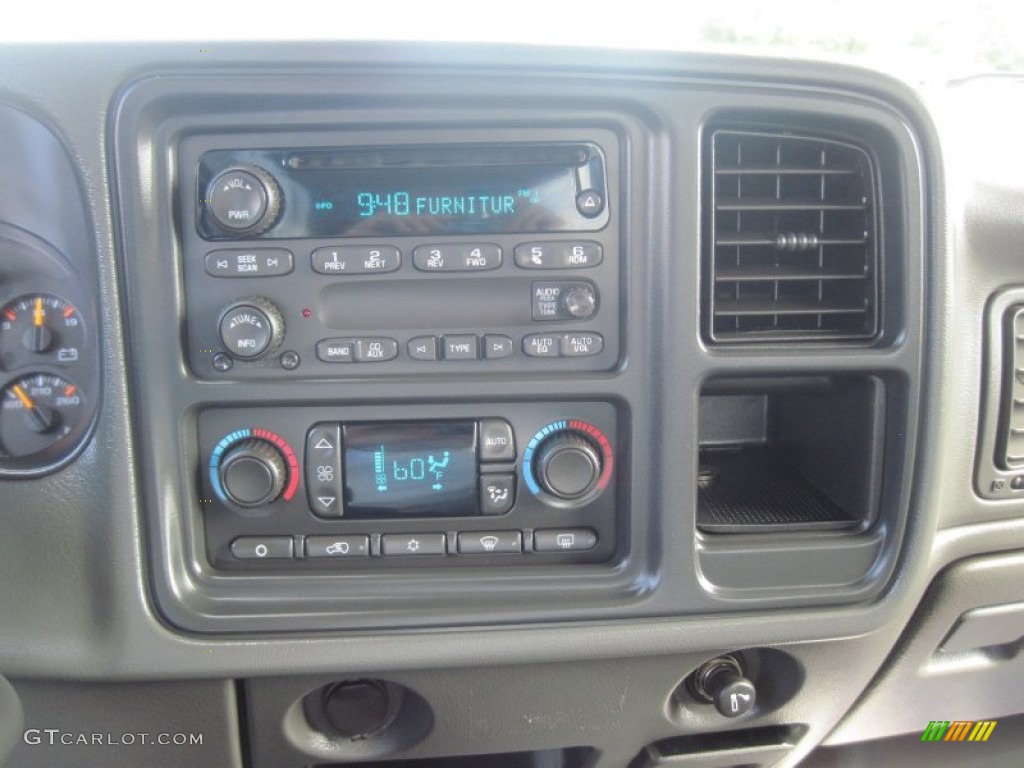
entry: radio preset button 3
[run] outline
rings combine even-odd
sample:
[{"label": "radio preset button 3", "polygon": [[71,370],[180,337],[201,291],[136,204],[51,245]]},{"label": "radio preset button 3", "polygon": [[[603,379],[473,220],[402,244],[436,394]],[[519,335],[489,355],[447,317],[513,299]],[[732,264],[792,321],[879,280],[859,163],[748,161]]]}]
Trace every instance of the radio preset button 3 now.
[{"label": "radio preset button 3", "polygon": [[347,245],[345,246],[326,246],[315,249],[311,255],[311,264],[314,272],[325,275],[362,275],[397,271],[401,266],[401,254],[397,247],[384,245]]}]

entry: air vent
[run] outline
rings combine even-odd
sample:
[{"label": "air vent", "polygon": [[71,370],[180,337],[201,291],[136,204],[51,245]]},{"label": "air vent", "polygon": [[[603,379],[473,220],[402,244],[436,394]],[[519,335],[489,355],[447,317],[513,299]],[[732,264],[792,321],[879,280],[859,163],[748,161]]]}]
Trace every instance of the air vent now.
[{"label": "air vent", "polygon": [[709,335],[714,342],[765,342],[868,339],[876,335],[878,323],[878,256],[873,168],[869,155],[857,146],[830,140],[791,135],[719,130],[712,133],[712,201]]}]

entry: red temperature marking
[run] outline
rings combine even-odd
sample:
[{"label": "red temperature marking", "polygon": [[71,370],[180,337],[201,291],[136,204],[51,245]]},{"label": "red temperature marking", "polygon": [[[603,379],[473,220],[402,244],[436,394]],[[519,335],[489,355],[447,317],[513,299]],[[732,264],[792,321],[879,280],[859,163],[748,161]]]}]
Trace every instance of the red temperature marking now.
[{"label": "red temperature marking", "polygon": [[16,320],[17,316],[16,312],[12,309],[9,309],[4,312],[5,317],[12,322]]}]

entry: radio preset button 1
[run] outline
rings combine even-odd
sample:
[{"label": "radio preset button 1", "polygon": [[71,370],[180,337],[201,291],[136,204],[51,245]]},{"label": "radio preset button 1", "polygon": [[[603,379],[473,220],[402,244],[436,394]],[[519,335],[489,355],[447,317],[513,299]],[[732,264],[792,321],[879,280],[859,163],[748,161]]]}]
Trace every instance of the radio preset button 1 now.
[{"label": "radio preset button 1", "polygon": [[432,272],[450,272],[483,271],[496,269],[502,265],[502,253],[500,247],[495,244],[485,243],[454,243],[452,244],[429,244],[416,247],[413,253],[413,264],[417,270]]},{"label": "radio preset button 1", "polygon": [[554,529],[538,530],[534,532],[534,551],[539,552],[571,552],[585,551],[593,549],[597,546],[598,538],[596,532],[588,528],[575,528],[573,529]]},{"label": "radio preset button 1", "polygon": [[561,337],[556,334],[533,334],[524,337],[522,344],[524,353],[528,356],[533,357],[560,357],[560,345]]},{"label": "radio preset button 1", "polygon": [[482,419],[479,423],[480,460],[485,462],[502,461],[514,461],[516,457],[516,449],[512,427],[508,422],[502,419]]},{"label": "radio preset button 1", "polygon": [[384,557],[403,556],[446,555],[446,536],[442,533],[415,533],[413,534],[386,534],[382,536],[382,553]]},{"label": "radio preset button 1", "polygon": [[381,362],[394,359],[398,354],[398,345],[396,340],[387,337],[356,338],[355,353],[355,361],[360,362]]},{"label": "radio preset button 1", "polygon": [[320,517],[335,518],[344,516],[340,424],[327,422],[315,424],[307,433],[304,453],[305,461],[305,477],[308,503],[313,513]]},{"label": "radio preset button 1", "polygon": [[457,335],[447,335],[443,337],[444,353],[444,359],[449,361],[456,360],[475,360],[478,356],[478,339],[475,335],[469,334],[461,334]]},{"label": "radio preset button 1", "polygon": [[514,342],[510,337],[502,335],[492,334],[488,334],[483,337],[483,354],[485,359],[499,359],[511,356],[514,351]]},{"label": "radio preset button 1", "polygon": [[522,552],[522,535],[520,531],[483,531],[479,532],[462,532],[458,534],[458,553],[471,555],[484,554],[505,554]]},{"label": "radio preset button 1", "polygon": [[578,357],[593,356],[599,354],[603,351],[603,337],[596,333],[566,333],[562,339],[562,357]]},{"label": "radio preset button 1", "polygon": [[293,271],[293,254],[286,249],[272,248],[243,249],[222,249],[209,252],[205,258],[205,267],[208,274],[215,277],[268,277],[285,275]]},{"label": "radio preset button 1", "polygon": [[235,558],[243,560],[278,559],[291,559],[293,555],[293,539],[289,536],[269,536],[265,537],[240,537],[233,540],[230,546],[231,553]]},{"label": "radio preset button 1", "polygon": [[407,351],[410,358],[414,360],[425,361],[434,361],[438,360],[438,338],[434,336],[420,336],[410,340],[407,345]]},{"label": "radio preset button 1", "polygon": [[602,263],[603,253],[600,243],[589,241],[543,241],[518,244],[514,250],[514,261],[518,267],[528,269],[578,269],[594,267]]},{"label": "radio preset button 1", "polygon": [[319,274],[330,275],[362,275],[397,271],[401,265],[401,254],[397,247],[382,245],[353,245],[351,246],[326,246],[315,249],[311,255],[312,269]]},{"label": "radio preset button 1", "polygon": [[307,558],[338,558],[369,557],[369,537],[364,535],[324,536],[317,535],[305,537],[305,552]]},{"label": "radio preset button 1", "polygon": [[513,506],[515,502],[516,480],[514,474],[483,474],[480,480],[480,506],[481,514],[491,516],[506,514]]},{"label": "radio preset button 1", "polygon": [[350,363],[354,361],[355,349],[355,339],[342,339],[325,339],[316,343],[316,354],[318,359],[324,362],[333,363]]}]

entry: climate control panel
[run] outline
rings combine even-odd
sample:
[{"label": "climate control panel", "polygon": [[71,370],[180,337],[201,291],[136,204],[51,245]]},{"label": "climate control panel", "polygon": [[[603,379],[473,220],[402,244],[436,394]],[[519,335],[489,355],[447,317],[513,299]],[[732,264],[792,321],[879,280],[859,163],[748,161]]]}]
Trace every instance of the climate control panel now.
[{"label": "climate control panel", "polygon": [[219,409],[203,412],[199,425],[199,497],[208,558],[215,567],[227,570],[351,569],[421,566],[519,565],[606,561],[616,554],[621,515],[616,468],[624,447],[618,444],[617,412],[610,403],[584,402],[423,407],[419,406],[255,409]]}]

